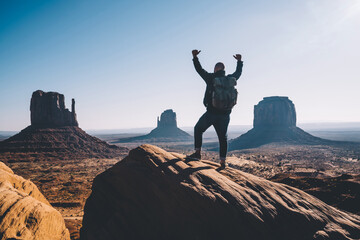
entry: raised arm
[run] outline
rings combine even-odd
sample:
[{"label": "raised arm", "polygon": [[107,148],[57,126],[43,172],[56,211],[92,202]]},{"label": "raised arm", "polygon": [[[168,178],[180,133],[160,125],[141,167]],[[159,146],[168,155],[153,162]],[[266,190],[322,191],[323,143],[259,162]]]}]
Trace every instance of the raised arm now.
[{"label": "raised arm", "polygon": [[203,69],[201,65],[197,56],[201,51],[195,50],[193,50],[192,53],[193,57],[193,61],[195,69],[200,76],[205,80],[206,83],[210,77],[211,74],[207,72],[207,71]]},{"label": "raised arm", "polygon": [[242,57],[240,54],[236,54],[235,56],[234,54],[234,58],[237,60],[237,64],[236,71],[234,73],[229,75],[229,76],[234,77],[238,80],[242,73],[243,64]]}]

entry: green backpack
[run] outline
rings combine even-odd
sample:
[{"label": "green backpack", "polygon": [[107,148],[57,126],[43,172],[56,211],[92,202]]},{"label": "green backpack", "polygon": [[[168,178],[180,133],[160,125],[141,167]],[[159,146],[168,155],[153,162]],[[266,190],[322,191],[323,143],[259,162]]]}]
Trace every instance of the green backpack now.
[{"label": "green backpack", "polygon": [[235,87],[237,83],[236,78],[227,76],[222,77],[214,78],[213,83],[214,90],[212,94],[212,104],[214,108],[221,110],[230,110],[236,105],[237,101],[237,97],[238,93]]}]

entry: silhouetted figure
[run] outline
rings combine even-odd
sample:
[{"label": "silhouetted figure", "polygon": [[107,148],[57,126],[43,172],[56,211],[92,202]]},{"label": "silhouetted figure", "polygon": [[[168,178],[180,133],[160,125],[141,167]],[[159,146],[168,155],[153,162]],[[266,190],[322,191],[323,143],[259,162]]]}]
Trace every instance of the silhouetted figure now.
[{"label": "silhouetted figure", "polygon": [[239,78],[242,72],[243,63],[241,60],[242,56],[239,54],[234,55],[234,57],[237,61],[237,65],[236,70],[233,74],[225,75],[225,67],[223,63],[219,62],[214,66],[214,73],[209,73],[203,69],[197,56],[202,51],[194,50],[192,51],[194,67],[207,84],[203,102],[207,110],[198,121],[194,128],[195,152],[187,157],[192,158],[201,159],[202,135],[211,125],[213,125],[218,136],[220,148],[219,150],[221,167],[225,168],[226,157],[227,153],[227,131],[230,119],[231,108],[236,104],[237,92],[235,88],[236,82]]}]

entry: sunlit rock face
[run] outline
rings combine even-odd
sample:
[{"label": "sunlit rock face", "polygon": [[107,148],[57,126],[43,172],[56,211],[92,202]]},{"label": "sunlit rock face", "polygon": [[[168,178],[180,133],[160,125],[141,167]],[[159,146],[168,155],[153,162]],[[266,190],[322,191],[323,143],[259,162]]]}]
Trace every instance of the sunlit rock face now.
[{"label": "sunlit rock face", "polygon": [[8,167],[4,163],[0,162],[0,233],[1,239],[12,240],[19,239],[28,240],[32,239],[41,240],[47,240],[51,239],[56,240],[70,240],[70,234],[60,213],[50,205],[50,204],[35,185],[34,183],[17,175]]}]

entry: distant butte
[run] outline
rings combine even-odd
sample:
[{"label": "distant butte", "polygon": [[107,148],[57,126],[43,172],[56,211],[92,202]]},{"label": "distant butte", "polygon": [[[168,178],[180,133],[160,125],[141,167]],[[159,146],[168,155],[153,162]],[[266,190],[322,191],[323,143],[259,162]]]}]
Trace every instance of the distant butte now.
[{"label": "distant butte", "polygon": [[40,90],[36,90],[32,95],[30,107],[31,115],[31,125],[34,126],[44,127],[45,126],[55,127],[68,126],[78,126],[75,110],[75,99],[72,99],[72,111],[70,112],[65,106],[65,100],[64,95],[56,92],[44,92]]},{"label": "distant butte", "polygon": [[133,142],[150,141],[156,142],[179,141],[187,141],[192,140],[192,136],[177,127],[177,123],[176,114],[172,109],[168,109],[161,114],[160,119],[158,116],[157,123],[157,127],[150,132],[149,134],[135,137],[118,139],[116,142]]},{"label": "distant butte", "polygon": [[287,97],[272,96],[274,97],[265,97],[258,104],[254,106],[254,116],[253,129],[231,141],[229,145],[229,150],[236,150],[259,147],[266,144],[273,143],[302,144],[308,145],[325,144],[333,144],[337,142],[315,137],[296,126],[296,113],[294,103]]},{"label": "distant butte", "polygon": [[65,108],[65,100],[64,95],[56,92],[45,92],[38,90],[33,93],[30,106],[31,116],[31,125],[24,129],[19,133],[5,140],[0,142],[0,160],[5,161],[19,161],[22,159],[29,161],[47,160],[52,159],[56,160],[73,159],[96,158],[112,158],[120,156],[127,152],[127,148],[123,148],[111,145],[95,137],[89,135],[78,126],[78,122],[76,118],[75,107],[75,100],[72,98],[72,108],[71,112]]}]

